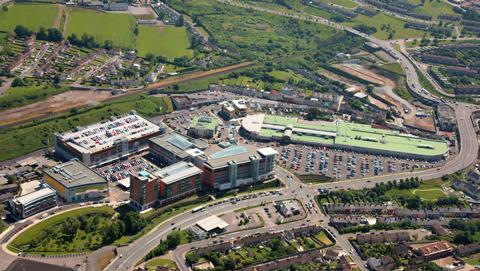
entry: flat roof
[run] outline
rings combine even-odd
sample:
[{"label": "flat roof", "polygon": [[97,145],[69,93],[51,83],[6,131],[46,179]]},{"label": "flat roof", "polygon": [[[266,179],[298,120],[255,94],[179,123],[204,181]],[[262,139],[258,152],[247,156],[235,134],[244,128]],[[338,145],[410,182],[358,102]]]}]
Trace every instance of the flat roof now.
[{"label": "flat roof", "polygon": [[284,134],[285,129],[292,129],[291,140],[296,141],[351,148],[366,149],[426,156],[439,156],[448,153],[448,145],[446,141],[440,140],[422,138],[408,134],[403,134],[397,131],[392,130],[372,128],[368,125],[352,123],[340,121],[334,122],[312,121],[301,120],[295,117],[276,116],[260,114],[246,116],[242,121],[243,128],[260,136],[273,138],[274,137],[281,138]]},{"label": "flat roof", "polygon": [[182,161],[169,166],[158,170],[153,173],[156,176],[160,178],[160,180],[166,184],[171,184],[176,182],[202,173],[202,170],[197,167],[191,163],[186,162]]},{"label": "flat roof", "polygon": [[60,139],[73,148],[82,153],[95,153],[112,147],[119,140],[126,140],[130,141],[138,139],[160,131],[160,128],[156,125],[140,116],[134,113],[130,113],[119,118],[112,118],[108,121],[98,123],[81,128],[77,128],[77,130],[58,135]]},{"label": "flat roof", "polygon": [[203,116],[197,116],[193,118],[191,122],[190,127],[198,129],[202,129],[201,128],[209,130],[214,130],[218,124],[218,119],[212,116],[205,115]]},{"label": "flat roof", "polygon": [[51,168],[43,171],[48,175],[67,188],[71,188],[83,186],[87,185],[100,184],[106,184],[107,182],[103,177],[82,163],[77,159],[72,159],[72,160],[55,166]]},{"label": "flat roof", "polygon": [[18,197],[12,200],[17,204],[20,204],[26,206],[33,202],[37,201],[38,200],[56,195],[56,191],[49,187],[45,187],[43,188],[38,190],[34,192]]},{"label": "flat roof", "polygon": [[150,142],[159,146],[163,148],[169,152],[173,153],[182,159],[186,158],[190,156],[188,150],[194,149],[198,149],[202,150],[208,148],[208,142],[200,139],[195,139],[187,136],[181,135],[175,132],[162,135],[150,139]]},{"label": "flat roof", "polygon": [[213,215],[206,218],[200,220],[195,224],[202,229],[207,232],[209,232],[215,229],[225,229],[228,225],[229,224],[217,216]]},{"label": "flat roof", "polygon": [[222,166],[227,166],[228,162],[233,161],[237,163],[242,163],[250,161],[250,157],[254,157],[261,158],[257,154],[256,147],[249,145],[232,145],[224,149],[223,149],[216,145],[214,145],[206,151],[207,159],[205,163],[209,165],[213,168],[224,167]]}]

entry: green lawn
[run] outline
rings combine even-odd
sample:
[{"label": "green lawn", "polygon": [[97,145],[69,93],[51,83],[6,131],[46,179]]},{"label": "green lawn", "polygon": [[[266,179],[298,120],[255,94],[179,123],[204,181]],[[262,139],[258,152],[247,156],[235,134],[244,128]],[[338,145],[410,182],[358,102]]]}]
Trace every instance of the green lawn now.
[{"label": "green lawn", "polygon": [[315,238],[324,244],[324,245],[329,246],[333,244],[332,240],[330,239],[324,231],[322,231],[315,235],[314,236]]},{"label": "green lawn", "polygon": [[145,264],[145,267],[150,271],[150,270],[154,271],[159,266],[166,266],[173,270],[177,270],[178,268],[175,262],[171,260],[165,259],[152,259]]},{"label": "green lawn", "polygon": [[349,8],[354,8],[358,6],[358,4],[350,0],[322,0],[320,1],[326,3],[330,4],[334,4],[342,6]]},{"label": "green lawn", "polygon": [[19,107],[28,104],[38,101],[43,100],[53,95],[58,94],[67,90],[67,87],[57,87],[41,85],[36,86],[12,87],[7,90],[4,95],[0,96],[0,111],[15,107]]},{"label": "green lawn", "polygon": [[442,196],[446,196],[441,189],[442,185],[446,183],[440,179],[434,179],[436,180],[423,181],[418,188],[410,189],[394,189],[387,191],[386,195],[392,197],[403,195],[406,196],[416,195],[420,196],[423,200],[434,200]]},{"label": "green lawn", "polygon": [[[14,249],[25,245],[29,245],[36,241],[37,238],[44,235],[63,222],[69,217],[78,217],[96,214],[101,214],[109,216],[114,215],[114,211],[111,207],[105,206],[100,207],[89,207],[77,209],[59,214],[46,219],[32,226],[15,238],[10,244]],[[46,247],[46,249],[50,249],[50,247]],[[47,240],[49,234],[47,234]]]},{"label": "green lawn", "polygon": [[385,69],[386,70],[396,74],[400,76],[403,76],[404,74],[404,72],[400,64],[396,62],[392,63],[390,63],[382,65],[381,68]]},{"label": "green lawn", "polygon": [[56,5],[50,4],[16,4],[9,7],[8,12],[0,11],[0,31],[6,31],[8,32],[13,31],[16,25],[22,25],[34,31],[38,31],[39,27],[43,27],[47,28],[52,27],[57,14],[58,8]]},{"label": "green lawn", "polygon": [[427,189],[423,190],[421,189],[417,189],[413,191],[413,194],[416,195],[420,196],[422,199],[427,200],[434,200],[439,198],[440,197],[445,196],[445,193],[440,189],[434,188],[436,189]]},{"label": "green lawn", "polygon": [[134,16],[126,14],[112,13],[106,13],[83,9],[75,8],[69,10],[69,18],[67,28],[68,35],[76,33],[78,37],[85,33],[93,36],[97,42],[101,44],[110,39],[114,44],[116,46],[127,48],[135,48],[135,38],[134,31],[136,23]]},{"label": "green lawn", "polygon": [[136,47],[139,55],[144,56],[148,53],[158,56],[160,55],[172,60],[176,57],[185,56],[191,57],[193,55],[193,51],[189,49],[190,45],[189,39],[187,35],[187,31],[185,27],[166,26],[161,28],[157,26],[153,26],[139,25],[139,33]]},{"label": "green lawn", "polygon": [[[453,6],[447,3],[443,0],[438,1],[434,0],[434,1],[427,0],[426,2],[425,0],[423,6],[420,6],[414,9],[414,12],[426,15],[429,15],[435,18],[439,16],[440,14],[444,13],[451,14],[455,15],[456,14],[453,10]],[[411,0],[409,1],[415,4],[421,4],[422,0]]]},{"label": "green lawn", "polygon": [[387,39],[389,35],[387,31],[381,31],[382,25],[386,25],[390,24],[391,28],[395,30],[395,35],[392,37],[395,39],[403,38],[407,38],[422,37],[425,32],[418,30],[406,28],[404,27],[406,23],[405,21],[396,18],[385,14],[382,12],[372,17],[369,17],[364,15],[360,15],[356,17],[351,21],[343,23],[344,25],[352,27],[360,24],[364,24],[375,27],[378,31],[372,36],[382,39]]}]

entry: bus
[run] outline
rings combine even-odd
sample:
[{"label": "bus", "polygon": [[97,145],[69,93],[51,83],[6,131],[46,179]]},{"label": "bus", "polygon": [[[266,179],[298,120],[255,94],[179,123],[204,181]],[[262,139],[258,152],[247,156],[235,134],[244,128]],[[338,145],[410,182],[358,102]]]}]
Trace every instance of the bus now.
[{"label": "bus", "polygon": [[201,206],[197,207],[193,209],[192,208],[192,213],[195,213],[200,212],[204,210],[205,210],[205,206]]}]

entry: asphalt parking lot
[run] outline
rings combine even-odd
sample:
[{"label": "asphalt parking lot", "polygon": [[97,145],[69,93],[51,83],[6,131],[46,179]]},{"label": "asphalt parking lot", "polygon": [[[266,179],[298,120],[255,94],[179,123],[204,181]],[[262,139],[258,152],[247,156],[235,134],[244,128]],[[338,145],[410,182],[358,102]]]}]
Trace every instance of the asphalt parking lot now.
[{"label": "asphalt parking lot", "polygon": [[323,147],[315,147],[299,145],[289,145],[276,148],[279,153],[279,161],[280,165],[300,175],[320,175],[339,180],[343,179],[364,178],[388,174],[392,174],[406,172],[438,166],[440,162],[434,163],[410,159],[400,159],[392,157],[364,154],[331,149]]},{"label": "asphalt parking lot", "polygon": [[142,157],[142,155],[137,155],[125,160],[99,168],[98,167],[97,172],[101,175],[107,180],[111,182],[116,182],[124,179],[129,177],[130,173],[136,173],[143,170],[151,171],[157,168],[157,167]]}]

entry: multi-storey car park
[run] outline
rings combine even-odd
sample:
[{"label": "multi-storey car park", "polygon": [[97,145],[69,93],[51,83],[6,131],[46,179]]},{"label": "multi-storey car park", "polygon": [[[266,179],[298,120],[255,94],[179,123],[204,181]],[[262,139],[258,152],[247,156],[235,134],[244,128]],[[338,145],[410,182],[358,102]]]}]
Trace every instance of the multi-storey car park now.
[{"label": "multi-storey car park", "polygon": [[107,163],[140,151],[148,149],[148,140],[153,137],[159,135],[161,130],[160,127],[147,120],[133,112],[118,118],[111,118],[110,120],[85,127],[76,129],[73,131],[62,134],[55,134],[55,151],[57,155],[66,159],[77,158],[85,164],[89,166],[96,166]]},{"label": "multi-storey car park", "polygon": [[392,130],[372,128],[371,126],[340,121],[334,122],[308,121],[299,119],[294,117],[276,116],[261,114],[249,115],[242,120],[241,132],[247,136],[257,140],[314,145],[372,154],[395,156],[401,158],[422,159],[432,161],[440,160],[446,157],[449,151],[448,145],[446,141],[421,138],[408,134],[404,134]]}]

